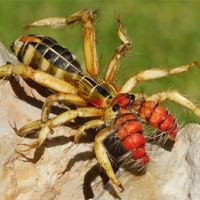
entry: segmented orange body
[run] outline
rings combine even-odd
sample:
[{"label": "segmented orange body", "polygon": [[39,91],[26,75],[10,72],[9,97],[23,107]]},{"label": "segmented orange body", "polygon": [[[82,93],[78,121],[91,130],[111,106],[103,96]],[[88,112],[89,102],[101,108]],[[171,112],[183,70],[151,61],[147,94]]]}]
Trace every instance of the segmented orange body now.
[{"label": "segmented orange body", "polygon": [[143,133],[143,128],[141,123],[137,120],[133,114],[125,114],[116,120],[114,127],[116,128],[116,134],[121,141],[123,146],[125,150],[130,152],[132,156],[133,159],[137,161],[137,164],[144,165],[148,163],[149,161],[149,156],[146,154],[145,149],[145,145],[146,141],[144,136]]},{"label": "segmented orange body", "polygon": [[177,136],[178,126],[174,118],[165,108],[161,107],[158,103],[151,101],[146,101],[143,97],[142,99],[130,100],[130,94],[120,94],[114,98],[111,103],[113,105],[119,105],[120,109],[119,111],[120,115],[119,118],[115,121],[114,125],[115,133],[121,142],[124,149],[130,153],[135,161],[140,165],[144,165],[148,164],[149,160],[150,160],[148,155],[145,150],[146,139],[143,133],[143,128],[142,121],[157,129],[167,135],[168,138],[173,139]]},{"label": "segmented orange body", "polygon": [[173,139],[176,137],[178,129],[178,127],[177,123],[174,118],[165,108],[161,107],[158,103],[151,101],[145,101],[145,99],[138,99],[133,103],[132,107],[137,113],[140,118],[144,120],[151,126],[167,134]]}]

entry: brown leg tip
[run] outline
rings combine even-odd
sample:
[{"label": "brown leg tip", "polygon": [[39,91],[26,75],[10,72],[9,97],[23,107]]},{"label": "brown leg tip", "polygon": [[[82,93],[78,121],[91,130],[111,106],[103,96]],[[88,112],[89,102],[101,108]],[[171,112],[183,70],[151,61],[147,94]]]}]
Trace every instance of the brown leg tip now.
[{"label": "brown leg tip", "polygon": [[120,183],[118,187],[120,188],[120,193],[124,191],[124,188],[122,184]]}]

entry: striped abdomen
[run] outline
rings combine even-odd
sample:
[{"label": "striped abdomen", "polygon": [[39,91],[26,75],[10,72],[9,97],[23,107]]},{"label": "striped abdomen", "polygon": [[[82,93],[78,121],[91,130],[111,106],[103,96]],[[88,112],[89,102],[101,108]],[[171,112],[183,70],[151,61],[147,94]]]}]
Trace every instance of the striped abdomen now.
[{"label": "striped abdomen", "polygon": [[80,76],[81,72],[81,68],[79,63],[78,62],[69,51],[69,50],[65,48],[60,45],[53,39],[49,37],[38,35],[26,35],[28,36],[23,36],[17,40],[15,41],[14,45],[10,46],[15,53],[19,61],[25,64],[30,66],[35,69],[39,69],[55,76],[62,79],[76,79],[79,74]]},{"label": "striped abdomen", "polygon": [[176,137],[178,129],[178,126],[173,116],[171,114],[170,115],[166,109],[160,106],[155,102],[151,101],[146,101],[143,99],[137,99],[132,106],[133,109],[138,113],[139,117],[145,120],[150,125],[153,127],[154,127],[161,131],[166,133],[173,139]]},{"label": "striped abdomen", "polygon": [[97,107],[103,107],[107,106],[107,102],[115,96],[117,92],[115,86],[98,77],[91,77],[83,74],[79,63],[68,50],[60,45],[53,39],[45,36],[37,35],[27,35],[22,37],[15,41],[14,45],[10,46],[15,53],[19,61],[23,63],[32,67],[32,68],[41,70],[46,72],[59,78],[67,80],[76,80],[78,85],[79,93],[93,105]]}]

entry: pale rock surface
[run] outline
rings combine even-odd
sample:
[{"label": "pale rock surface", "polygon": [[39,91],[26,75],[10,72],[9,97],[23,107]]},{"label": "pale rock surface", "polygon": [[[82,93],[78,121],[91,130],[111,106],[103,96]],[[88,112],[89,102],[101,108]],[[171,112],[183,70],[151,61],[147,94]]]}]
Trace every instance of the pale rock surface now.
[{"label": "pale rock surface", "polygon": [[[91,157],[92,148],[92,144],[82,143],[69,149],[67,149],[72,143],[69,137],[74,134],[74,130],[66,127],[62,127],[54,129],[54,134],[47,142],[46,146],[37,151],[35,160],[24,162],[22,157],[17,154],[15,150],[23,147],[16,145],[22,143],[31,143],[33,139],[18,137],[10,125],[16,123],[16,127],[21,127],[28,122],[40,118],[41,110],[32,106],[28,103],[19,99],[14,93],[9,81],[1,79],[0,84],[0,178],[0,200],[53,200],[84,199],[82,184],[86,173],[97,161]],[[99,176],[92,185],[95,195],[94,199],[105,200],[121,199],[128,200],[192,200],[200,200],[200,194],[200,126],[196,124],[190,124],[180,130],[172,151],[168,151],[156,146],[151,147],[151,155],[152,161],[149,165],[145,174],[141,176],[136,176],[126,171],[120,170],[119,177],[125,187],[125,192],[119,193],[111,184],[107,184],[103,189]],[[0,63],[3,64],[8,60],[12,62],[4,49],[2,54],[0,54]],[[33,157],[34,150],[27,152],[27,157]],[[70,169],[62,176],[59,175],[66,169],[67,165]],[[3,47],[0,46],[1,52]]]}]

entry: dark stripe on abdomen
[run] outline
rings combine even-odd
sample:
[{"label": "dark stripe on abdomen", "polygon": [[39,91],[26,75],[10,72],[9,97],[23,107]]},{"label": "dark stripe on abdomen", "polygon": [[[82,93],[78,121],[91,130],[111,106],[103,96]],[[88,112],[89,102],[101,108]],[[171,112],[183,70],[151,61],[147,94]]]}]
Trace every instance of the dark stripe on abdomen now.
[{"label": "dark stripe on abdomen", "polygon": [[95,87],[94,91],[99,94],[100,94],[104,97],[106,97],[111,96],[109,92],[104,88],[101,86],[99,85]]},{"label": "dark stripe on abdomen", "polygon": [[[40,36],[38,38],[40,38],[41,39],[43,44],[47,45],[49,47],[53,46],[53,45],[57,44],[57,41],[52,38],[49,37],[46,37],[46,36],[45,37]],[[36,36],[37,37],[37,36]]]},{"label": "dark stripe on abdomen", "polygon": [[23,58],[28,48],[29,44],[29,42],[27,42],[23,44],[20,49],[17,55],[16,55],[19,61],[22,62],[23,62]]},{"label": "dark stripe on abdomen", "polygon": [[91,78],[93,77],[89,77],[85,76],[84,79],[93,87],[97,86],[97,83]]}]

